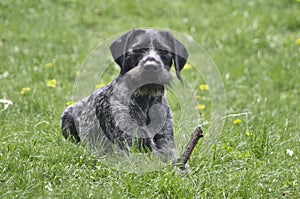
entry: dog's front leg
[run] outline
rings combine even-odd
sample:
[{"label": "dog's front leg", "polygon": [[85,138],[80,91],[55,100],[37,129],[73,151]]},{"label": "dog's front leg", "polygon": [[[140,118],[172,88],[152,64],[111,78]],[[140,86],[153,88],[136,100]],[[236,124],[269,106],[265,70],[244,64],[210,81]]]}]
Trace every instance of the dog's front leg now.
[{"label": "dog's front leg", "polygon": [[156,148],[156,151],[153,152],[160,157],[163,161],[163,162],[172,161],[176,160],[176,151],[175,147],[174,138],[172,134],[157,134],[156,136],[155,134],[154,140]]},{"label": "dog's front leg", "polygon": [[171,114],[169,108],[166,113],[167,113],[167,117],[163,126],[160,130],[153,138],[153,140],[157,149],[156,152],[159,156],[163,158],[164,162],[166,162],[170,160],[172,161],[176,160],[177,157],[175,144],[174,137],[173,123]]}]

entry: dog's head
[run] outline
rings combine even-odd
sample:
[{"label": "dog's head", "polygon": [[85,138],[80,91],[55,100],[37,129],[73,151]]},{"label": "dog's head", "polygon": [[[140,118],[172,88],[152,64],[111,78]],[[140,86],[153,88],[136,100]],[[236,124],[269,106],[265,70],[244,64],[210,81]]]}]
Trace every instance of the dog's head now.
[{"label": "dog's head", "polygon": [[176,39],[174,37],[170,32],[150,29],[145,30],[137,29],[133,29],[120,37],[111,44],[110,49],[115,62],[121,67],[120,75],[122,76],[126,74],[131,75],[131,79],[135,79],[138,81],[148,81],[148,83],[157,83],[162,85],[169,84],[171,78],[169,71],[173,63],[174,63],[177,78],[181,80],[180,71],[186,63],[188,55],[187,51],[183,44]]}]

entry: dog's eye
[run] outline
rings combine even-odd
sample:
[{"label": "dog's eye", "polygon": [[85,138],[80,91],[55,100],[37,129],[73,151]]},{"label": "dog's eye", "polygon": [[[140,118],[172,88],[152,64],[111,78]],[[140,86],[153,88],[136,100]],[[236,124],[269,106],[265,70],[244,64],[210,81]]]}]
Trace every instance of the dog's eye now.
[{"label": "dog's eye", "polygon": [[157,50],[164,64],[168,66],[171,66],[172,62],[173,54],[169,51],[161,49],[160,49],[158,50]]},{"label": "dog's eye", "polygon": [[156,50],[158,51],[159,55],[164,56],[172,56],[172,53],[169,51],[161,49]]},{"label": "dog's eye", "polygon": [[138,48],[140,49],[135,49],[132,51],[136,54],[143,54],[149,50],[150,49],[144,48]]},{"label": "dog's eye", "polygon": [[144,55],[148,49],[144,48],[136,48],[138,49],[133,49],[126,53],[126,61],[127,65],[131,67],[131,68],[137,65]]},{"label": "dog's eye", "polygon": [[140,58],[146,53],[147,49],[142,48],[140,49],[134,49],[131,51],[127,53],[129,59],[130,58],[136,59]]},{"label": "dog's eye", "polygon": [[165,50],[159,49],[161,50],[158,50],[159,55],[163,58],[170,59],[168,58],[172,58],[172,53],[166,50]]},{"label": "dog's eye", "polygon": [[144,55],[148,50],[149,49],[144,48],[140,48],[138,49],[134,49],[130,51],[129,51],[126,53],[128,57],[134,58],[136,59]]}]

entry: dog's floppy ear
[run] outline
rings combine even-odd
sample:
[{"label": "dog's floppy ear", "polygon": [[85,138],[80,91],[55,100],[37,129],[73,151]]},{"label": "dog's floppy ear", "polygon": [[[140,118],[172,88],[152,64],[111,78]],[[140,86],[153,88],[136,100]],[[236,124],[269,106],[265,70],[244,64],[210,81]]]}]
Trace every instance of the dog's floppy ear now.
[{"label": "dog's floppy ear", "polygon": [[184,66],[186,62],[188,57],[188,53],[185,47],[182,43],[175,39],[174,40],[174,62],[176,73],[177,78],[180,80],[182,80],[180,73],[180,71]]},{"label": "dog's floppy ear", "polygon": [[114,41],[110,46],[110,50],[113,57],[113,58],[117,64],[121,67],[121,72],[122,74],[125,73],[125,54],[127,49],[127,45],[128,39],[134,30],[132,30],[124,34]]},{"label": "dog's floppy ear", "polygon": [[121,68],[121,74],[122,74],[126,73],[128,69],[126,67],[126,53],[128,49],[128,45],[130,44],[130,40],[135,37],[136,34],[141,33],[142,30],[133,29],[129,31],[121,36],[113,42],[110,46],[110,50],[114,60]]},{"label": "dog's floppy ear", "polygon": [[167,40],[170,42],[173,55],[174,64],[177,78],[180,80],[182,80],[180,73],[181,70],[184,66],[186,62],[188,57],[188,53],[185,47],[181,42],[176,39],[175,38],[170,32],[166,31],[167,36]]}]

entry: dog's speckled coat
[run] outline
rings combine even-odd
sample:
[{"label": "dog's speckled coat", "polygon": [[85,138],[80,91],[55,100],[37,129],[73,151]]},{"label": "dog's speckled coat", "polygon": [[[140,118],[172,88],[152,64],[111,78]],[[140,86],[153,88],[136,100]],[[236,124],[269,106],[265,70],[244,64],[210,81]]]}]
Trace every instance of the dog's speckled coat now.
[{"label": "dog's speckled coat", "polygon": [[114,41],[110,47],[111,52],[114,59],[121,68],[120,75],[110,84],[94,92],[88,97],[70,106],[63,112],[62,119],[62,132],[65,138],[70,138],[76,142],[81,142],[88,147],[97,150],[103,154],[111,152],[116,148],[130,152],[133,147],[141,151],[150,151],[162,158],[164,161],[176,159],[173,124],[170,110],[164,95],[164,87],[170,84],[171,80],[170,69],[173,62],[174,64],[177,77],[181,79],[180,72],[187,60],[188,54],[183,44],[176,40],[170,32],[150,29],[146,30],[137,30],[133,29]]}]

